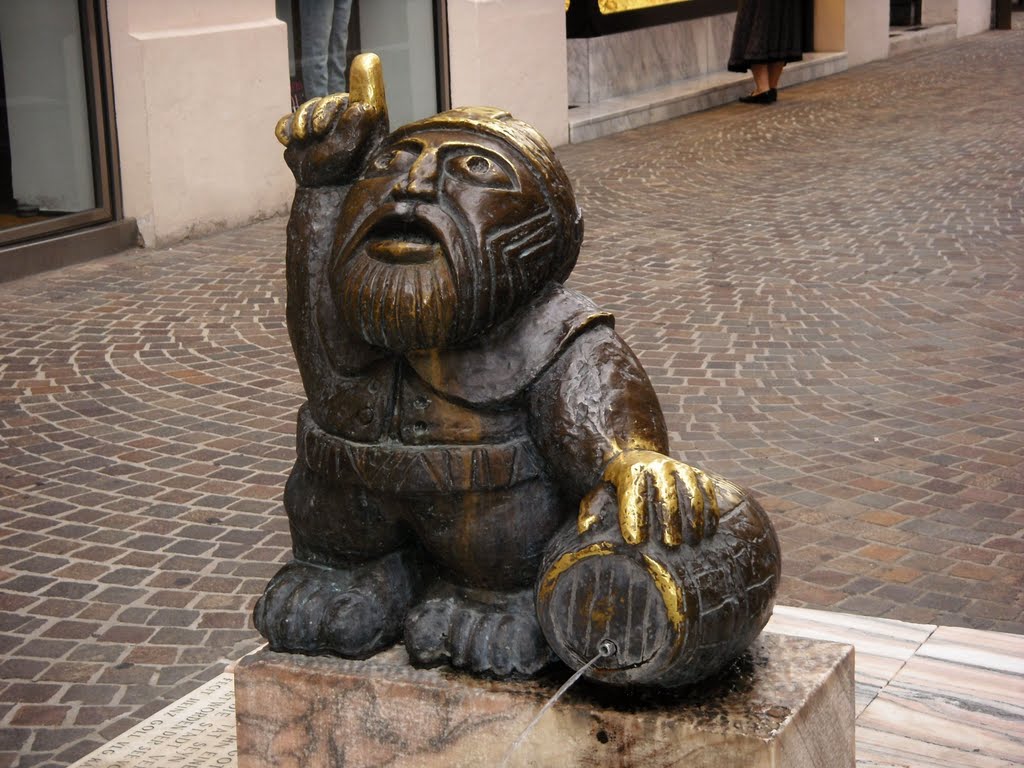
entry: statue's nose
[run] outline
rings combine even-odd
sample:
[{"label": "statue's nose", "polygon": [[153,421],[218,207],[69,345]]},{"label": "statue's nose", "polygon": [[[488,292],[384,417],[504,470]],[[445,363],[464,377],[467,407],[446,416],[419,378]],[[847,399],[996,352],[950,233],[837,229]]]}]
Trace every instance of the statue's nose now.
[{"label": "statue's nose", "polygon": [[406,175],[396,183],[394,191],[396,196],[425,197],[432,197],[436,195],[439,171],[437,154],[436,150],[425,150],[417,158]]}]

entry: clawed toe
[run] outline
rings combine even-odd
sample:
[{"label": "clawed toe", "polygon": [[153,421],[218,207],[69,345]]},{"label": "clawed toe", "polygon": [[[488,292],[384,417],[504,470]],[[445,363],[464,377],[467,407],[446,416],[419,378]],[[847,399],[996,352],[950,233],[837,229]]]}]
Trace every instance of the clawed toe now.
[{"label": "clawed toe", "polygon": [[453,667],[502,678],[533,676],[556,659],[539,629],[532,603],[524,593],[497,604],[486,604],[455,594],[430,599],[413,608],[406,621],[405,643],[412,662],[419,666],[433,666],[447,662]]},{"label": "clawed toe", "polygon": [[331,653],[348,658],[366,658],[393,644],[400,638],[405,614],[414,596],[407,561],[397,554],[373,563],[348,570],[327,568],[294,561],[286,565],[273,577],[254,608],[253,619],[256,629],[267,639],[271,650],[311,654]]}]

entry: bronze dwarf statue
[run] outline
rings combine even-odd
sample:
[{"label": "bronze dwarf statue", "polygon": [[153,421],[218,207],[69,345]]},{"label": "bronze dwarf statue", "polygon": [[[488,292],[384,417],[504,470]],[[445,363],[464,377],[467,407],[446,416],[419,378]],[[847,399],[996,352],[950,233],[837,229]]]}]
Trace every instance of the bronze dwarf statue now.
[{"label": "bronze dwarf statue", "polygon": [[754,639],[769,618],[780,574],[779,541],[760,506],[737,486],[670,458],[665,422],[650,381],[606,313],[564,285],[579,254],[583,228],[569,180],[550,147],[533,128],[494,108],[459,108],[389,131],[379,59],[365,53],[352,65],[351,91],[307,102],[276,127],[297,186],[287,233],[287,324],[308,402],[298,413],[297,459],[284,492],[295,557],[274,576],[254,609],[255,624],[274,650],[364,659],[402,640],[414,665],[442,665],[499,677],[532,676],[558,658],[577,670],[599,654],[587,677],[614,684],[672,687],[691,683],[719,671]]}]

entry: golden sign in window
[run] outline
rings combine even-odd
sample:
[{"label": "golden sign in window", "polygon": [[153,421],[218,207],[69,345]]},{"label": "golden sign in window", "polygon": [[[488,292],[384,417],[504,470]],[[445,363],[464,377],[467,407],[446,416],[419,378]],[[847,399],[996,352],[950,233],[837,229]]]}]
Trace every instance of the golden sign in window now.
[{"label": "golden sign in window", "polygon": [[626,11],[630,11],[680,3],[689,1],[687,0],[598,0],[599,9],[602,14],[607,15]]}]

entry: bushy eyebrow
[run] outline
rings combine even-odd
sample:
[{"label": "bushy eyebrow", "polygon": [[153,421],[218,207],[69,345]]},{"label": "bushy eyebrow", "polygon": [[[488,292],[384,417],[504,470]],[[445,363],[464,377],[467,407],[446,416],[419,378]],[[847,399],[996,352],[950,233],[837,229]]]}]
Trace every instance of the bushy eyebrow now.
[{"label": "bushy eyebrow", "polygon": [[[467,152],[474,152],[509,162],[509,158],[497,149],[459,140],[443,141],[438,148],[440,154],[444,155],[452,151]],[[386,151],[393,150],[403,150],[418,153],[422,151],[426,144],[424,140],[414,134],[410,134],[401,136],[381,148]]]},{"label": "bushy eyebrow", "polygon": [[424,148],[424,142],[416,137],[410,136],[404,136],[387,144],[383,149],[388,150],[404,150],[416,152],[418,154]]}]

